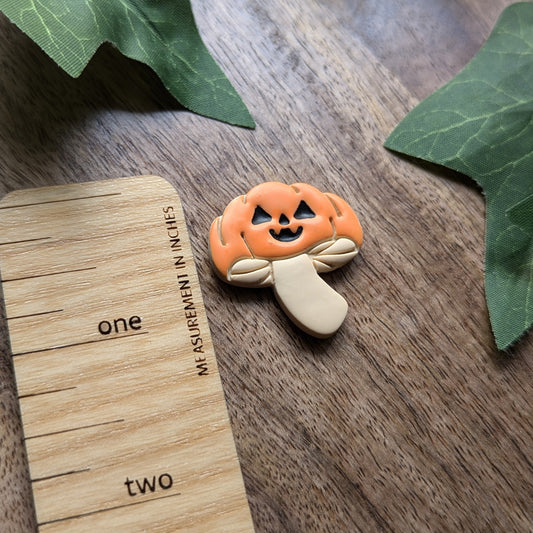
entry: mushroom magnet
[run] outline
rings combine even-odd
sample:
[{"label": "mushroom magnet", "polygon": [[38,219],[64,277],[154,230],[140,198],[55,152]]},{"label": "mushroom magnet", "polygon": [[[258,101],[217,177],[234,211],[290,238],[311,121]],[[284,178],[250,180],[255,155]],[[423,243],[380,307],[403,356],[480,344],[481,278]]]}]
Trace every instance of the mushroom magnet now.
[{"label": "mushroom magnet", "polygon": [[345,319],[348,306],[346,300],[326,283],[318,274],[331,271],[344,265],[357,254],[362,244],[363,233],[358,218],[349,205],[335,194],[325,193],[310,185],[302,183],[288,185],[277,182],[266,182],[251,189],[247,194],[234,199],[228,204],[222,216],[216,218],[211,227],[209,238],[209,248],[211,259],[218,274],[224,281],[234,285],[252,287],[273,287],[277,300],[294,323],[309,334],[318,337],[328,337],[335,333]]}]

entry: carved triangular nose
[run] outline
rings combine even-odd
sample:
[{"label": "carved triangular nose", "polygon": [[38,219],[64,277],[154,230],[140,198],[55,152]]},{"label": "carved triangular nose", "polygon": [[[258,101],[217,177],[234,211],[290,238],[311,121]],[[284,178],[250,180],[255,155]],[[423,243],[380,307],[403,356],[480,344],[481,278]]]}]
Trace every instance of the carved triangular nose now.
[{"label": "carved triangular nose", "polygon": [[289,223],[289,219],[285,216],[287,215],[281,214],[280,218],[279,219],[279,224],[282,225],[288,225]]}]

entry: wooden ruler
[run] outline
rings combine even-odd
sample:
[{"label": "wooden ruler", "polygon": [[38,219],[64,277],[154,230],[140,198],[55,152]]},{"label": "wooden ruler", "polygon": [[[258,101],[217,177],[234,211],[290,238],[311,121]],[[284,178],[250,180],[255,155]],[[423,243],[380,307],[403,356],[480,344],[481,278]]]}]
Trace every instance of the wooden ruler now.
[{"label": "wooden ruler", "polygon": [[40,532],[253,532],[252,525],[196,271],[179,198],[172,186],[157,176],[146,176],[11,192],[0,203],[0,264],[4,297],[38,524]]}]

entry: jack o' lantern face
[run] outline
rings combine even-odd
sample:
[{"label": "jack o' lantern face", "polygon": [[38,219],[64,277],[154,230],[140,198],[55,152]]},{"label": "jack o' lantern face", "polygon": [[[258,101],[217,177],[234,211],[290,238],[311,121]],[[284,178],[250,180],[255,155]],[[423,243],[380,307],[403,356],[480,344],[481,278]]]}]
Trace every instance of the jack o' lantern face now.
[{"label": "jack o' lantern face", "polygon": [[[281,228],[277,233],[272,226],[269,230],[269,234],[275,239],[280,242],[291,242],[297,239],[302,235],[303,229],[303,225],[298,225],[295,231],[288,227],[290,220],[283,212],[279,218],[278,222]],[[299,204],[293,215],[294,219],[298,220],[312,218],[317,216],[303,199]],[[261,206],[256,206],[251,223],[254,225],[264,224],[272,221],[271,215],[264,210]]]},{"label": "jack o' lantern face", "polygon": [[[333,231],[331,221],[335,213],[334,207],[324,194],[310,186],[291,186],[275,182],[254,188],[248,193],[240,215],[241,235],[252,254],[257,257],[276,258],[288,257],[301,253],[319,242],[332,237]],[[243,220],[246,212],[248,213],[247,220]]]}]

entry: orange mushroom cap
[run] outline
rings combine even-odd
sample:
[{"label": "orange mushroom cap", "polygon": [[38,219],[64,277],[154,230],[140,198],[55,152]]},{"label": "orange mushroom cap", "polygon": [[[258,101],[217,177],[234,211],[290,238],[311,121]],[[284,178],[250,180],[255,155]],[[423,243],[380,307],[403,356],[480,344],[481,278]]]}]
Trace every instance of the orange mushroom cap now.
[{"label": "orange mushroom cap", "polygon": [[234,199],[228,204],[222,216],[218,217],[212,224],[209,237],[209,245],[211,258],[217,271],[222,278],[227,280],[228,271],[236,261],[249,258],[272,260],[288,258],[307,252],[318,244],[343,237],[353,240],[358,248],[362,245],[363,235],[362,228],[356,215],[349,205],[341,198],[334,194],[322,192],[309,184],[299,183],[289,185],[278,182],[266,182],[251,189],[247,194]]}]

